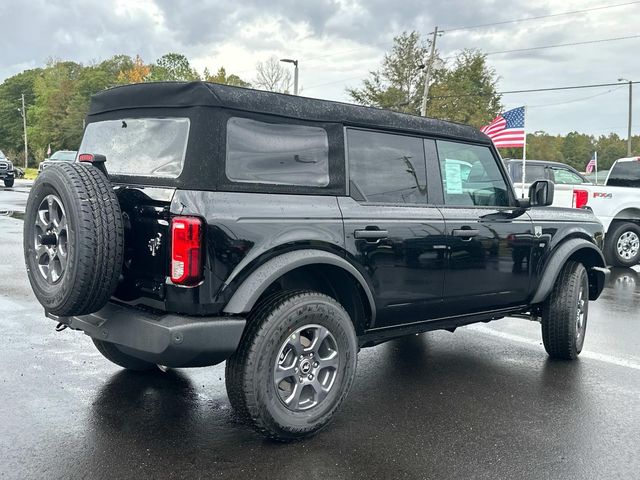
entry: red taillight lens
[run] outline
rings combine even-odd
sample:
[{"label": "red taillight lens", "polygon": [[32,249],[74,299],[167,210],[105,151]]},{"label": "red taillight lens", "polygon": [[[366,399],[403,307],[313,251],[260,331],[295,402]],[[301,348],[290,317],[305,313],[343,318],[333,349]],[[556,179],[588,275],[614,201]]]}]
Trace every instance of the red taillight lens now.
[{"label": "red taillight lens", "polygon": [[573,204],[574,208],[581,208],[588,204],[588,192],[585,190],[574,190],[573,193]]},{"label": "red taillight lens", "polygon": [[203,258],[202,251],[202,219],[195,217],[173,217],[171,225],[171,281],[176,284],[188,286],[193,286],[199,283],[202,278],[202,263]]},{"label": "red taillight lens", "polygon": [[94,160],[94,156],[93,154],[83,153],[78,156],[78,161],[81,162],[93,162]]}]

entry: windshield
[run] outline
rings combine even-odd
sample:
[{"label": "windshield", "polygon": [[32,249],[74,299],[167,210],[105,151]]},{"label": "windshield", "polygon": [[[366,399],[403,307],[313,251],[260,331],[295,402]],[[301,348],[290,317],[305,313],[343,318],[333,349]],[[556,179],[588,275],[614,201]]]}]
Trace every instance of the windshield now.
[{"label": "windshield", "polygon": [[0,159],[5,160],[6,158],[3,152],[1,150],[0,152]]},{"label": "windshield", "polygon": [[51,160],[64,161],[75,161],[76,156],[77,152],[73,151],[56,151],[50,158]]},{"label": "windshield", "polygon": [[103,121],[91,123],[87,126],[80,149],[81,153],[105,154],[107,160],[106,167],[110,174],[117,174],[173,178],[178,177],[182,171],[186,150],[190,123],[188,118],[140,118]]},{"label": "windshield", "polygon": [[640,161],[634,160],[630,161],[619,161],[615,163],[610,172],[606,184],[610,186],[640,187]]}]

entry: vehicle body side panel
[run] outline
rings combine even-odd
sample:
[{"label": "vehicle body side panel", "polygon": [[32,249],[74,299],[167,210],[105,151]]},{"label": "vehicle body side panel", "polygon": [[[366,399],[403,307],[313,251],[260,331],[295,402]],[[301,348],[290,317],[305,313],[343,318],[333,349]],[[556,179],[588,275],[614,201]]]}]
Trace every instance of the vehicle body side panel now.
[{"label": "vehicle body side panel", "polygon": [[208,304],[207,313],[218,313],[230,299],[236,288],[259,266],[275,256],[289,251],[301,249],[315,249],[329,251],[344,257],[344,233],[341,214],[335,197],[323,196],[177,190],[170,208],[171,214],[201,216],[206,222],[205,240],[207,245],[203,284],[191,290],[197,290],[200,304]]}]

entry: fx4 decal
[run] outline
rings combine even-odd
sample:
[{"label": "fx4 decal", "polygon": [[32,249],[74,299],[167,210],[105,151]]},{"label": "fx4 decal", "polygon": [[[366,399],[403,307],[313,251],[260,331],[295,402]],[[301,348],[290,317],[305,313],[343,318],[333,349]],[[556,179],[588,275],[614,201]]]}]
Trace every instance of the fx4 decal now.
[{"label": "fx4 decal", "polygon": [[612,193],[596,192],[594,192],[593,195],[594,198],[599,198],[610,199],[613,197]]}]

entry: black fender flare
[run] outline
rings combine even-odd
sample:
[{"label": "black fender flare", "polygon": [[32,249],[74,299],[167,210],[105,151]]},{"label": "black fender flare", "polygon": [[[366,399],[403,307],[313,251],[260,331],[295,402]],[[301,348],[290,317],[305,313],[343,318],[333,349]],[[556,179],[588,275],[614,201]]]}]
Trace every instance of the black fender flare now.
[{"label": "black fender flare", "polygon": [[309,249],[302,249],[289,252],[279,255],[269,260],[259,267],[248,276],[233,294],[223,311],[229,314],[241,314],[251,310],[259,298],[272,283],[287,272],[306,265],[317,264],[333,265],[343,269],[351,275],[360,285],[367,297],[371,313],[371,320],[375,322],[376,308],[373,295],[364,277],[354,266],[345,259],[333,253],[321,250]]},{"label": "black fender flare", "polygon": [[596,300],[604,287],[606,272],[606,264],[603,255],[599,248],[592,243],[582,238],[571,238],[558,246],[546,263],[545,269],[537,289],[530,303],[535,304],[543,302],[551,291],[561,270],[569,258],[577,252],[584,250],[586,255],[591,259],[590,264],[585,264],[590,278],[590,290],[589,294],[590,300]]}]

